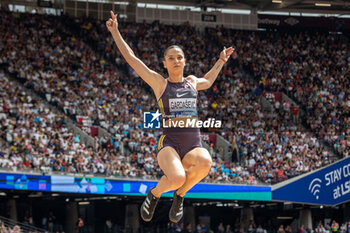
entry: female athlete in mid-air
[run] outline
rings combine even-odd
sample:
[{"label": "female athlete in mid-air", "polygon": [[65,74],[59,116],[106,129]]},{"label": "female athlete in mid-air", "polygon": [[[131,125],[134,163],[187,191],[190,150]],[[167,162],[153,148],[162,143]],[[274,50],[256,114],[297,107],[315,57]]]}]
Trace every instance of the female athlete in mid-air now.
[{"label": "female athlete in mid-air", "polygon": [[[180,126],[180,122],[186,123],[186,119],[196,120],[198,116],[197,111],[197,91],[207,89],[211,87],[225,63],[234,52],[234,48],[224,48],[212,69],[201,78],[191,75],[187,77],[183,77],[184,68],[186,62],[183,50],[178,46],[171,46],[165,50],[163,64],[170,76],[166,79],[156,72],[148,68],[134,53],[122,37],[118,29],[118,22],[115,14],[111,10],[111,17],[106,23],[107,28],[111,33],[116,44],[121,53],[127,62],[146,83],[152,88],[163,116],[166,122],[172,122],[172,126],[176,121]],[[174,190],[174,199],[169,214],[169,219],[173,222],[177,223],[183,217],[183,200],[186,193],[196,184],[206,177],[210,169],[212,162],[210,154],[201,144],[200,132],[199,128],[193,127],[189,128],[169,127],[163,129],[163,135],[159,138],[157,159],[160,167],[164,173],[157,185],[149,190],[146,198],[141,207],[141,216],[144,221],[151,221],[155,208],[162,193]]]}]

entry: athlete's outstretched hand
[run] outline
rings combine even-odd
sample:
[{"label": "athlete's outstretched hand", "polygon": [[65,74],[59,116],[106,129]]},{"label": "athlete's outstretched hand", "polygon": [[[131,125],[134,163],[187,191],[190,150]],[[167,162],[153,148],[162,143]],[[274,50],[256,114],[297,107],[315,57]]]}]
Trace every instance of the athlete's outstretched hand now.
[{"label": "athlete's outstretched hand", "polygon": [[229,58],[232,54],[234,59],[235,57],[236,59],[237,55],[234,48],[230,47],[228,48],[224,47],[224,48],[220,54],[220,59],[222,59],[226,62]]},{"label": "athlete's outstretched hand", "polygon": [[110,11],[111,17],[107,22],[106,20],[106,25],[109,31],[111,32],[116,31],[118,30],[118,26],[117,15],[114,14],[113,11]]}]

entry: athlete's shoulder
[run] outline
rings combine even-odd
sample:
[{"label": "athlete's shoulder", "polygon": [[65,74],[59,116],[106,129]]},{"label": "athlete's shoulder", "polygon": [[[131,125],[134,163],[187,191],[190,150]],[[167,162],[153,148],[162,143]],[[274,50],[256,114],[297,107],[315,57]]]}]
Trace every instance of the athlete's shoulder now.
[{"label": "athlete's shoulder", "polygon": [[193,75],[190,75],[185,78],[185,79],[193,84],[196,84],[197,82],[198,77],[197,79],[197,77]]},{"label": "athlete's shoulder", "polygon": [[192,75],[188,75],[185,79],[189,81],[190,80],[195,80],[198,78],[196,76]]},{"label": "athlete's shoulder", "polygon": [[192,85],[196,90],[198,79],[197,77],[193,75],[190,75],[185,78],[185,79],[192,84]]}]

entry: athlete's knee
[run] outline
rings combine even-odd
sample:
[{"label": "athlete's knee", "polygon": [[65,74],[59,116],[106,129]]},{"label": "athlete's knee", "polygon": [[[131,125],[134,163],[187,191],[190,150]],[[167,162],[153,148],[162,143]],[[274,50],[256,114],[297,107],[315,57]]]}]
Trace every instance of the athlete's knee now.
[{"label": "athlete's knee", "polygon": [[208,171],[209,171],[212,165],[212,160],[210,156],[208,155],[200,157],[199,161],[199,165],[201,168],[202,169]]},{"label": "athlete's knee", "polygon": [[186,174],[184,173],[179,173],[174,175],[170,178],[170,182],[173,189],[177,189],[183,185],[185,183],[186,179]]}]

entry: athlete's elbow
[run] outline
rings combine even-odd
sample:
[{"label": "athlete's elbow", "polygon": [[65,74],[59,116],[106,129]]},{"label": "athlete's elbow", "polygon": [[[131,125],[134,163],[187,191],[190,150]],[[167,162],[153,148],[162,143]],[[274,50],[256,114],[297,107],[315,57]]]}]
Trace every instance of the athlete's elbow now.
[{"label": "athlete's elbow", "polygon": [[136,57],[132,51],[127,51],[124,56],[124,57],[127,61],[131,61],[136,59]]},{"label": "athlete's elbow", "polygon": [[206,89],[210,89],[212,87],[213,83],[213,82],[208,81],[208,83],[206,83],[205,88]]},{"label": "athlete's elbow", "polygon": [[211,86],[212,85],[198,85],[197,88],[198,91],[205,90],[209,89]]},{"label": "athlete's elbow", "polygon": [[199,83],[201,84],[197,86],[199,86],[199,90],[204,90],[208,89],[212,86],[213,82],[209,79],[210,78],[204,77],[206,80],[206,81]]},{"label": "athlete's elbow", "polygon": [[129,51],[130,55],[136,57],[134,52],[132,52],[134,51],[130,49]]}]

